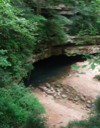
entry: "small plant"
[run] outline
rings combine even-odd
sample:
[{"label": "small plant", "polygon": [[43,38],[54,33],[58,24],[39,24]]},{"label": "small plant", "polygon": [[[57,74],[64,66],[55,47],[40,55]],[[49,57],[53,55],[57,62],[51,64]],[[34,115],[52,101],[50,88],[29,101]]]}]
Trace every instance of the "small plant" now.
[{"label": "small plant", "polygon": [[100,81],[100,75],[96,75],[95,78],[96,79]]},{"label": "small plant", "polygon": [[96,113],[100,116],[100,96],[98,96],[96,101],[95,102],[95,109]]}]

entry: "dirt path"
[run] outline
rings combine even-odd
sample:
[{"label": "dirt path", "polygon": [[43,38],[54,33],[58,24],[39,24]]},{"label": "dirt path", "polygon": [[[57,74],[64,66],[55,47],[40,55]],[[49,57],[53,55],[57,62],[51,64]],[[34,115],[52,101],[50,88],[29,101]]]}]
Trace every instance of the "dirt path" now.
[{"label": "dirt path", "polygon": [[[55,81],[52,81],[48,83],[45,83],[39,86],[38,88],[34,89],[34,92],[36,96],[37,96],[39,100],[44,106],[46,110],[48,119],[48,125],[53,128],[59,128],[60,126],[64,126],[71,120],[79,120],[83,118],[87,117],[87,113],[89,112],[93,105],[93,102],[97,95],[100,94],[100,83],[98,80],[94,79],[95,75],[99,74],[97,68],[98,70],[99,66],[94,70],[91,70],[87,65],[87,67],[83,69],[81,68],[77,71],[76,72],[71,70],[70,68],[69,76],[67,71],[65,71],[65,75],[58,79],[55,79]],[[87,64],[87,62],[86,62],[78,62],[77,65],[82,66],[80,65]]]}]

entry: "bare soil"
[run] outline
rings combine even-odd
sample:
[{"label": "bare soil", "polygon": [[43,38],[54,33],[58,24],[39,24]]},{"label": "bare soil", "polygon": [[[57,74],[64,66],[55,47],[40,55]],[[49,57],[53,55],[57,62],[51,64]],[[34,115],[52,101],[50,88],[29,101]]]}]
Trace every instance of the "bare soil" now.
[{"label": "bare soil", "polygon": [[[60,126],[64,126],[68,124],[69,121],[76,120],[80,120],[86,118],[90,111],[93,107],[94,105],[93,103],[96,98],[96,96],[100,94],[100,81],[96,80],[98,79],[93,78],[100,73],[99,72],[98,70],[100,67],[98,64],[97,67],[93,70],[88,66],[86,68],[82,68],[80,67],[77,71],[73,71],[70,67],[69,72],[66,67],[66,69],[64,75],[60,77],[59,76],[54,79],[50,81],[48,81],[45,83],[40,84],[38,88],[33,89],[33,91],[37,98],[39,99],[40,103],[42,103],[46,110],[48,120],[47,121],[48,125],[52,128],[60,128]],[[88,65],[88,64],[89,63],[85,61],[83,62],[77,62],[76,64],[80,66],[85,65],[83,64]],[[48,82],[49,86],[52,86],[50,87],[46,87],[47,83]],[[57,88],[62,91],[56,91],[57,89]],[[59,85],[61,87],[56,87]],[[58,92],[60,93],[58,96]],[[51,93],[50,91],[51,88]],[[62,87],[62,90],[61,89]]]}]

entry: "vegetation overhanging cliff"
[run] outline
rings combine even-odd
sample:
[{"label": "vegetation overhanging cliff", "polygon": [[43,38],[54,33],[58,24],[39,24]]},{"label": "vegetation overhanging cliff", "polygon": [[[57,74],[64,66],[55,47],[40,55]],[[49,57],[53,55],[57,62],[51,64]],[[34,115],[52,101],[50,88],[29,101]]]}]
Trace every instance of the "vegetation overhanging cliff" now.
[{"label": "vegetation overhanging cliff", "polygon": [[[35,0],[30,1],[22,0],[0,0],[0,73],[1,71],[0,78],[0,88],[1,86],[0,93],[0,127],[3,128],[19,127],[19,126],[27,128],[42,128],[46,127],[44,121],[40,116],[43,111],[40,111],[42,107],[34,97],[35,96],[29,94],[28,90],[23,87],[22,82],[20,85],[16,85],[16,82],[19,81],[22,76],[26,76],[28,71],[32,69],[32,64],[26,62],[27,58],[34,54],[34,50],[39,50],[43,51],[45,48],[50,47],[54,44],[66,43],[66,35],[89,36],[95,36],[100,34],[100,0],[92,0],[88,1],[82,0],[78,1],[72,0],[71,1],[67,0],[49,0],[39,0],[35,1]],[[100,64],[100,59],[96,61]],[[82,43],[84,42],[79,42]],[[37,108],[38,105],[38,110]]]}]

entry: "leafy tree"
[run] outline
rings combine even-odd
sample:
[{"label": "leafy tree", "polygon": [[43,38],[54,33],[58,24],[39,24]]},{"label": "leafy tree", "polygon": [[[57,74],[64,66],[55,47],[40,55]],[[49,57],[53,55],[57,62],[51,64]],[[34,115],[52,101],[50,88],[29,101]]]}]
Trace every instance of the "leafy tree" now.
[{"label": "leafy tree", "polygon": [[37,100],[30,90],[26,89],[23,85],[19,84],[14,84],[19,82],[22,77],[26,75],[28,71],[32,69],[32,65],[26,62],[28,57],[30,57],[33,53],[35,46],[35,40],[36,40],[35,36],[37,32],[38,28],[38,22],[41,18],[42,21],[42,18],[34,15],[32,16],[30,12],[32,10],[28,7],[26,7],[26,8],[30,14],[29,16],[25,15],[25,10],[23,10],[24,2],[22,6],[21,7],[18,3],[18,7],[16,4],[9,0],[0,0],[0,50],[0,128],[22,127],[24,128],[28,127],[28,121],[29,119],[32,123],[32,127],[36,127],[37,124],[38,128],[45,128],[45,119],[41,117],[41,115],[44,111],[43,107],[41,105]]},{"label": "leafy tree", "polygon": [[[40,16],[38,17],[34,15],[32,17],[32,15],[28,17],[25,14],[25,10],[23,10],[23,5],[22,7],[18,6],[18,7],[10,1],[6,0],[1,0],[0,3],[0,37],[1,41],[0,46],[1,51],[6,51],[5,55],[6,63],[10,64],[8,65],[6,65],[2,64],[5,66],[0,67],[0,70],[4,71],[3,73],[2,71],[3,76],[0,76],[2,81],[8,80],[6,79],[5,78],[7,73],[12,80],[13,81],[20,80],[20,78],[27,74],[27,70],[28,72],[31,68],[32,70],[32,65],[28,63],[26,63],[28,57],[29,57],[32,55],[35,48],[35,43],[36,37],[35,39],[36,32],[38,29],[38,24],[39,20],[43,20],[44,19]],[[1,58],[4,63],[4,59],[3,56],[5,56],[1,54]],[[26,7],[26,9],[29,9],[29,7]],[[5,74],[5,70],[6,70],[6,74]]]}]

